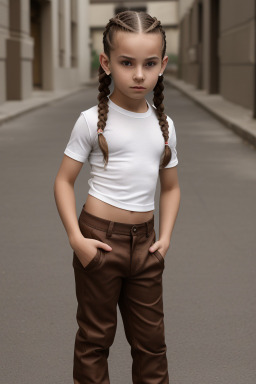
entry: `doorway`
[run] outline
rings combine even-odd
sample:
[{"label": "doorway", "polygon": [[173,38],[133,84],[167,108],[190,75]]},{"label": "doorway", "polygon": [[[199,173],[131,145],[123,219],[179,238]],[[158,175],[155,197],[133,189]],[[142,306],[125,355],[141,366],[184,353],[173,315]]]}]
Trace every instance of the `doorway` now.
[{"label": "doorway", "polygon": [[204,3],[200,2],[198,4],[198,89],[203,89],[203,4]]},{"label": "doorway", "polygon": [[34,48],[33,71],[33,84],[34,88],[42,89],[42,60],[41,53],[42,49],[41,18],[41,6],[40,2],[35,0],[30,0],[30,32],[31,36],[34,40]]},{"label": "doorway", "polygon": [[214,94],[219,93],[219,72],[220,66],[218,53],[219,37],[219,24],[220,4],[220,0],[211,0],[210,5],[210,76],[209,93]]}]

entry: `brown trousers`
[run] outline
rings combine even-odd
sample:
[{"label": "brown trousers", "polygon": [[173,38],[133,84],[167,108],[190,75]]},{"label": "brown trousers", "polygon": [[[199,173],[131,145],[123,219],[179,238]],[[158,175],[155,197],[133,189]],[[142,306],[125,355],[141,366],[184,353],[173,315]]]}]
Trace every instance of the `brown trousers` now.
[{"label": "brown trousers", "polygon": [[162,290],[162,274],[165,267],[165,260],[158,250],[151,254],[149,248],[155,241],[154,216],[149,221],[138,224],[132,224],[109,221],[93,215],[85,211],[84,206],[78,220],[80,229],[84,237],[96,239],[111,246],[112,250],[108,252],[99,247],[96,254],[86,267],[81,264],[75,252],[73,252],[73,263],[76,287],[76,295],[78,303],[77,314],[78,329],[75,340],[73,377],[80,384],[110,384],[107,359],[108,359],[110,347],[113,343],[117,324],[117,303],[122,317],[126,337],[131,347],[132,365],[132,380],[134,384],[169,384],[168,365],[166,352]]}]

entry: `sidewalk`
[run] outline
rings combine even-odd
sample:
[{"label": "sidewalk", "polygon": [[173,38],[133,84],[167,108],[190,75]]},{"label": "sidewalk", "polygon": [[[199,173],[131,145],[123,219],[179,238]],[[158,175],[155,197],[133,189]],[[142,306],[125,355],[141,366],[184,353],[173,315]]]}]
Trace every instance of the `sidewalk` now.
[{"label": "sidewalk", "polygon": [[0,126],[4,123],[18,116],[30,111],[50,104],[70,96],[76,93],[84,90],[92,85],[94,86],[95,81],[89,81],[86,83],[78,87],[72,89],[66,90],[51,91],[37,90],[32,91],[32,94],[30,98],[22,100],[7,101],[0,105]]},{"label": "sidewalk", "polygon": [[169,75],[165,75],[165,81],[189,97],[194,101],[211,113],[218,119],[237,134],[256,147],[256,119],[252,119],[252,111],[243,107],[225,100],[220,94],[209,95],[205,90],[198,90],[193,85],[185,83],[185,82]]}]

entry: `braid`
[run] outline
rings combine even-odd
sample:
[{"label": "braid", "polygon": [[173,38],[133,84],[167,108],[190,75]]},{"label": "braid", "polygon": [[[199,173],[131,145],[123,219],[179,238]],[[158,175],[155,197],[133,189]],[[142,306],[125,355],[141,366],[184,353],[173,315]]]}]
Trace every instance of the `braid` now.
[{"label": "braid", "polygon": [[132,32],[135,32],[134,28],[133,28],[129,26],[125,23],[119,18],[116,18],[115,20],[115,24],[118,25],[119,25],[125,29],[126,30],[128,30]]},{"label": "braid", "polygon": [[[158,77],[158,81],[154,89],[154,94],[153,101],[156,108],[156,112],[165,142],[167,142],[169,138],[168,126],[167,117],[165,113],[164,112],[164,106],[162,102],[164,98],[163,89],[164,91],[163,75]],[[170,147],[166,144],[165,147],[163,158],[160,167],[165,167],[169,162],[171,158],[172,153]]]},{"label": "braid", "polygon": [[153,17],[154,21],[150,27],[143,32],[147,33],[151,31],[152,31],[158,27],[159,28],[161,24],[159,20],[158,21],[156,17]]},{"label": "braid", "polygon": [[[99,89],[98,99],[99,103],[98,104],[98,120],[97,127],[103,131],[106,125],[107,117],[109,108],[108,105],[108,96],[110,92],[109,87],[110,83],[111,85],[111,80],[110,76],[105,73],[105,72],[100,65],[98,73],[99,75],[99,84],[98,91]],[[108,162],[108,147],[107,142],[103,134],[98,134],[98,140],[99,146],[102,152],[104,157],[105,165],[106,166]]]}]

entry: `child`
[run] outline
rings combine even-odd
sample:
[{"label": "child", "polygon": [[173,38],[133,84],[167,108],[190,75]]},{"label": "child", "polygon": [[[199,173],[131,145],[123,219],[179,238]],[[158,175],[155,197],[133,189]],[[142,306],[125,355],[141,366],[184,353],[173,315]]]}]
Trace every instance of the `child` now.
[{"label": "child", "polygon": [[[75,338],[73,375],[75,384],[109,384],[108,362],[109,349],[114,340],[117,322],[117,304],[122,316],[126,337],[131,347],[133,384],[168,384],[169,378],[165,339],[162,286],[162,275],[165,265],[165,259],[180,203],[180,191],[177,173],[176,133],[172,119],[164,113],[163,98],[163,73],[167,64],[165,32],[157,19],[143,12],[124,11],[109,20],[103,35],[104,53],[100,54],[98,104],[82,112],[75,123],[55,181],[54,192],[57,208],[73,250],[73,265],[76,285],[78,330]],[[90,187],[86,201],[77,220],[74,190],[74,183],[84,163],[88,158],[91,168],[91,177],[88,182]],[[155,242],[154,215],[154,198],[158,174],[161,182],[159,240]],[[154,90],[154,107],[145,98],[146,94]],[[109,96],[111,79],[114,84],[113,93]]]}]

